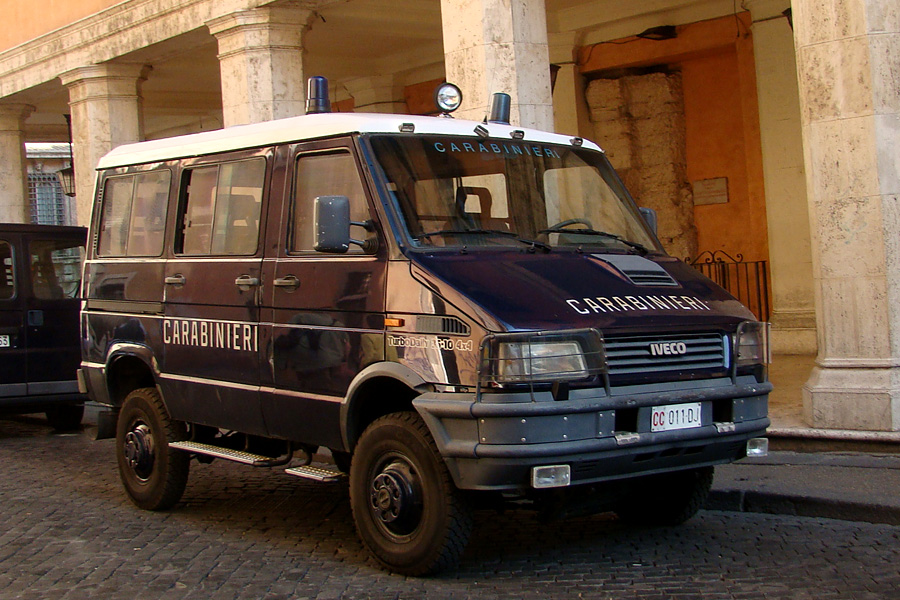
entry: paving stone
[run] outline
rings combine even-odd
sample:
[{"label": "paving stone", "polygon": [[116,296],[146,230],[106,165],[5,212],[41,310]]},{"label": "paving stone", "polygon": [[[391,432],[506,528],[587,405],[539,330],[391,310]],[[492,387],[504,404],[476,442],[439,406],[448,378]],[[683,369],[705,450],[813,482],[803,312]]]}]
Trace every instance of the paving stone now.
[{"label": "paving stone", "polygon": [[207,466],[194,463],[184,500],[171,511],[156,513],[138,510],[125,497],[116,471],[113,440],[92,441],[89,435],[55,436],[41,419],[0,420],[0,463],[5,471],[0,486],[0,599],[78,600],[99,598],[268,600],[297,599],[522,599],[555,598],[743,600],[753,598],[786,599],[897,600],[900,587],[900,527],[894,525],[708,510],[676,529],[628,527],[606,515],[547,524],[525,511],[478,512],[474,535],[458,569],[432,578],[406,578],[382,571],[368,557],[354,530],[345,484],[323,485],[288,477],[275,470],[255,469],[219,461]]}]

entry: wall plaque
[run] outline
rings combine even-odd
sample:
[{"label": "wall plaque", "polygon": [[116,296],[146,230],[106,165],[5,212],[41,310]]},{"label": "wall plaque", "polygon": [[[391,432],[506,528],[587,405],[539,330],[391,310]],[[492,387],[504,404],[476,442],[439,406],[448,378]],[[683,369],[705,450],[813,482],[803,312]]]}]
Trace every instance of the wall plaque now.
[{"label": "wall plaque", "polygon": [[722,177],[695,181],[692,184],[694,205],[724,204],[728,202],[728,191],[727,178]]}]

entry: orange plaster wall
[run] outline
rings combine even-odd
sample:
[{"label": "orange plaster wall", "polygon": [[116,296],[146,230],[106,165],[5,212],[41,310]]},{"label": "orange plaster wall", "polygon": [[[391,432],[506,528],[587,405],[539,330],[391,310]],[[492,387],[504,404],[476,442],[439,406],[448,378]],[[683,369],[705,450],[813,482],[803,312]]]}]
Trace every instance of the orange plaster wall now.
[{"label": "orange plaster wall", "polygon": [[694,211],[699,251],[723,250],[736,258],[741,253],[745,261],[768,260],[768,249],[764,186],[755,71],[749,12],[678,26],[678,36],[672,40],[655,41],[633,38],[582,48],[579,53],[580,71],[586,75],[622,68],[667,65],[682,71],[686,129],[687,174],[689,181],[728,177],[729,202],[725,204],[696,206]]},{"label": "orange plaster wall", "polygon": [[[685,110],[687,175],[690,182],[723,177],[728,178],[728,203],[695,206],[694,213],[698,234],[698,248],[702,251],[722,250],[736,258],[740,253],[746,261],[768,260],[768,249],[757,112],[755,82],[744,81],[748,75],[741,66],[736,48],[732,47],[708,56],[694,58],[681,63]],[[746,94],[753,94],[751,99],[744,98]]]},{"label": "orange plaster wall", "polygon": [[14,26],[0,28],[0,52],[50,32],[121,2],[121,0],[5,0],[3,8],[4,20]]}]

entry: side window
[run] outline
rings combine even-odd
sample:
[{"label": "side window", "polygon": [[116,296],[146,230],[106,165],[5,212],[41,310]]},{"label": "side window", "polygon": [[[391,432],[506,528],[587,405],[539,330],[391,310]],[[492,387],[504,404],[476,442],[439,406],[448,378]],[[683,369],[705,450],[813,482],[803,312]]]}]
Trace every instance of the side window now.
[{"label": "side window", "polygon": [[34,240],[29,243],[29,260],[33,294],[37,299],[54,300],[77,297],[81,279],[81,266],[85,249],[81,242],[70,240]]},{"label": "side window", "polygon": [[99,233],[98,253],[102,256],[160,256],[163,247],[167,204],[171,176],[169,171],[155,171],[139,174],[108,178],[104,184],[103,203]]},{"label": "side window", "polygon": [[104,191],[102,199],[102,211],[99,234],[98,252],[100,256],[125,256],[127,247],[127,231],[130,215],[134,182],[134,177],[127,176],[107,179],[104,186]]},{"label": "side window", "polygon": [[[319,196],[338,195],[347,196],[350,201],[351,222],[365,222],[371,218],[359,173],[352,155],[347,152],[328,154],[305,155],[298,157],[296,166],[292,207],[292,233],[289,251],[293,253],[314,251],[315,239],[314,222],[315,198]],[[364,252],[361,247],[351,243],[348,254],[359,254]],[[355,231],[353,237],[363,237]]]},{"label": "side window", "polygon": [[265,176],[266,162],[264,158],[259,158],[190,169],[185,172],[183,185],[182,232],[175,252],[188,255],[253,255],[257,251],[259,234],[259,220]]},{"label": "side window", "polygon": [[157,171],[138,175],[135,182],[133,207],[131,215],[127,253],[131,256],[159,256],[162,252],[163,248],[171,175],[169,171]]},{"label": "side window", "polygon": [[16,294],[15,277],[13,258],[13,251],[11,246],[8,242],[0,241],[0,268],[2,268],[2,274],[0,274],[0,300],[5,300],[14,298]]}]

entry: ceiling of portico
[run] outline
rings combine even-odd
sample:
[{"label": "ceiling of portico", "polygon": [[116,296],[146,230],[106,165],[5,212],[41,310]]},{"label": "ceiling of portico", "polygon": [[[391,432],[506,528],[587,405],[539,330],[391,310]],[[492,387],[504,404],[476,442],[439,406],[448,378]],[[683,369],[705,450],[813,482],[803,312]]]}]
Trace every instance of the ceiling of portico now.
[{"label": "ceiling of portico", "polygon": [[[304,38],[304,72],[325,75],[337,86],[352,79],[391,74],[399,86],[441,77],[443,61],[441,0],[328,0],[319,4]],[[180,130],[221,128],[221,99],[216,40],[204,26],[118,57],[117,61],[140,62],[153,66],[142,87],[145,133],[148,137],[161,137]],[[590,43],[634,34],[654,24],[672,24],[709,13],[709,18],[731,11],[733,0],[643,0],[639,2],[622,2],[618,0],[546,0],[549,34],[572,32],[577,34],[576,43]],[[18,93],[5,99],[34,105],[38,108],[25,124],[28,141],[65,141],[64,115],[69,112],[67,91],[56,78]]]}]

